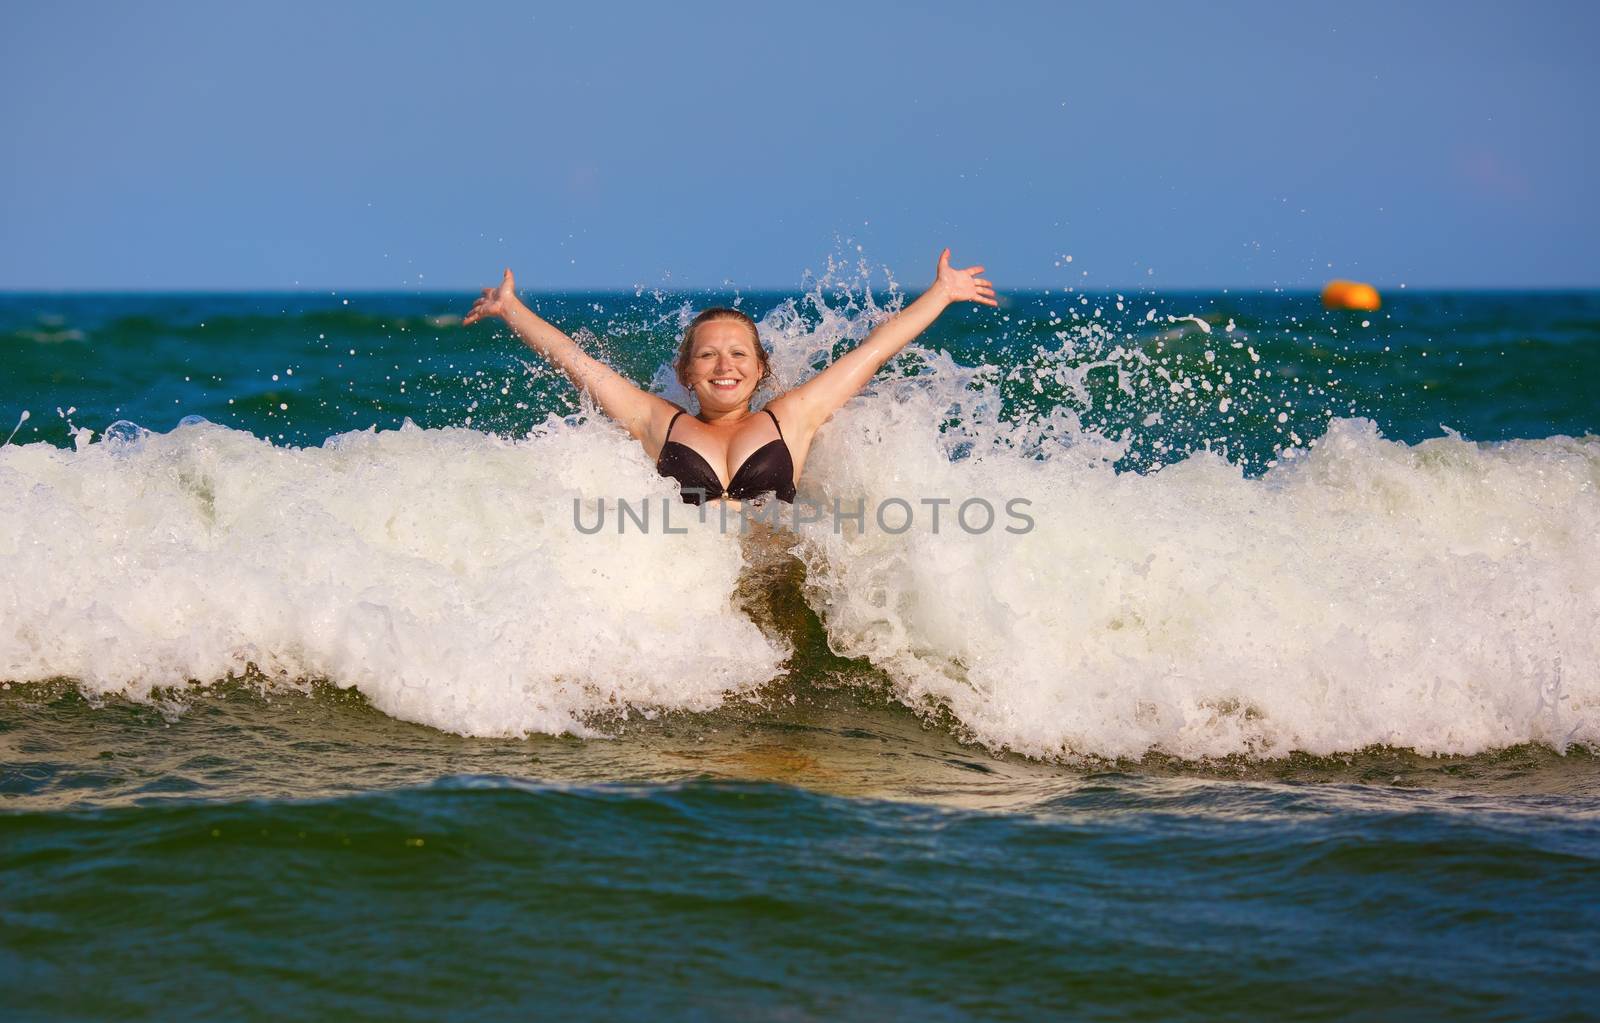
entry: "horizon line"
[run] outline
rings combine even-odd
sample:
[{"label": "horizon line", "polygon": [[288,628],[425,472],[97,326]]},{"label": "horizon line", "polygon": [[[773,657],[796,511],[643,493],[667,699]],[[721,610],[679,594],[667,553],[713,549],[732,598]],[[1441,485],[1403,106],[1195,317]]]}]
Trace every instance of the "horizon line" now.
[{"label": "horizon line", "polygon": [[[482,287],[389,288],[376,286],[330,287],[173,286],[163,287],[113,286],[97,287],[0,286],[0,296],[15,297],[35,295],[128,296],[214,295],[219,296],[259,295],[332,296],[372,295],[459,296],[482,292]],[[1325,285],[1081,285],[1062,286],[1023,286],[1000,290],[1000,294],[1074,293],[1078,294],[1229,293],[1319,294]],[[593,295],[718,293],[723,294],[803,294],[813,289],[798,285],[779,286],[730,285],[710,286],[577,286],[565,288],[517,288],[517,294],[557,297],[575,294]],[[1373,285],[1380,293],[1425,292],[1547,293],[1600,291],[1600,284],[1433,284],[1413,285],[1408,282],[1394,285]],[[889,287],[871,286],[872,293],[889,293]],[[1328,280],[1350,280],[1354,278],[1332,278]]]}]

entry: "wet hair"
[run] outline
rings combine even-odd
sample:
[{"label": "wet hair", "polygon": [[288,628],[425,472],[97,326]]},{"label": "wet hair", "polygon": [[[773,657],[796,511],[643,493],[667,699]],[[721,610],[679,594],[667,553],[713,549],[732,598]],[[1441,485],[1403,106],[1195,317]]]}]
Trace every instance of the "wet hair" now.
[{"label": "wet hair", "polygon": [[761,341],[756,323],[750,316],[736,309],[724,307],[712,307],[699,312],[686,328],[674,368],[678,381],[685,388],[689,387],[687,377],[692,357],[696,332],[704,324],[719,321],[734,321],[743,324],[750,334],[762,373],[757,383],[758,389],[770,381],[772,374],[768,353]]}]

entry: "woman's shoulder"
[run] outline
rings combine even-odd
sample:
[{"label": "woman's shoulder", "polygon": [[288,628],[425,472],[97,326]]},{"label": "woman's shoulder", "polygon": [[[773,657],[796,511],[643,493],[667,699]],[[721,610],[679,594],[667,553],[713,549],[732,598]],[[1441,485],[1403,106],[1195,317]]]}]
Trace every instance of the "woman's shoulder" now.
[{"label": "woman's shoulder", "polygon": [[760,411],[766,412],[781,420],[798,422],[806,417],[807,403],[805,396],[798,393],[794,388],[774,396],[764,403]]}]

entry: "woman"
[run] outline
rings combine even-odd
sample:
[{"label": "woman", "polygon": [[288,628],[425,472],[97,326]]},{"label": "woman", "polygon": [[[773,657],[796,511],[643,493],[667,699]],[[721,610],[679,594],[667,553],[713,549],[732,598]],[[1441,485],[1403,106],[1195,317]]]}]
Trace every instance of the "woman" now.
[{"label": "woman", "polygon": [[658,395],[650,394],[583,351],[571,338],[529,310],[516,296],[512,273],[508,268],[499,287],[485,289],[462,323],[466,325],[500,316],[531,347],[557,366],[644,446],[662,474],[678,480],[686,501],[698,505],[704,500],[745,500],[767,492],[791,502],[816,430],[866,385],[879,368],[922,332],[952,303],[966,301],[997,306],[993,284],[979,276],[984,267],[952,268],[947,247],[938,259],[935,283],[915,301],[876,328],[858,345],[805,383],[769,401],[759,414],[749,407],[756,390],[769,373],[767,352],[750,317],[733,309],[708,309],[697,315],[686,331],[675,366],[679,382],[699,399],[699,412],[693,416]]}]

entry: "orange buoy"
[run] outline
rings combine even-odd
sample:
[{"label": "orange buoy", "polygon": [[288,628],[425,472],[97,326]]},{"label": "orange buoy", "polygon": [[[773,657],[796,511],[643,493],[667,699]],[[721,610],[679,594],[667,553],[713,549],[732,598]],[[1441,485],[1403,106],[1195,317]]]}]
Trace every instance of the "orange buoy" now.
[{"label": "orange buoy", "polygon": [[1335,280],[1328,283],[1323,290],[1321,296],[1323,305],[1330,309],[1357,310],[1378,310],[1381,304],[1379,295],[1374,287],[1366,283],[1344,280]]}]

